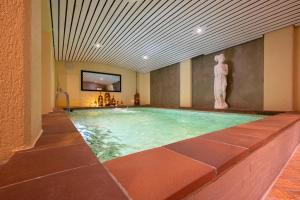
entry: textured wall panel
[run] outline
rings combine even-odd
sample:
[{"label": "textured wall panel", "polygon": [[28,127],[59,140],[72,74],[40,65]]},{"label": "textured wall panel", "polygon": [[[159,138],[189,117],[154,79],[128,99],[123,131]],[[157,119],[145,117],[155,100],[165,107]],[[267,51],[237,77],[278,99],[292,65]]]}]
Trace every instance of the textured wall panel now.
[{"label": "textured wall panel", "polygon": [[226,58],[225,62],[229,65],[229,70],[227,92],[227,101],[232,109],[246,109],[259,110],[263,109],[263,76],[264,72],[263,65],[263,39],[258,39],[247,43],[226,49],[220,52],[207,55],[203,55],[192,59],[192,99],[193,107],[204,108],[213,108],[214,102],[214,94],[213,90],[214,80],[213,70],[216,63],[214,60],[214,56],[220,53],[224,53]]},{"label": "textured wall panel", "polygon": [[2,0],[0,4],[0,59],[1,66],[0,75],[0,128],[0,163],[8,158],[12,153],[14,151],[23,147],[24,143],[24,134],[29,133],[30,115],[30,83],[29,85],[30,70],[30,1],[22,0]]},{"label": "textured wall panel", "polygon": [[151,105],[155,106],[172,107],[179,107],[180,103],[180,66],[179,64],[176,64],[156,70],[155,70],[150,73],[150,89],[151,101]]}]

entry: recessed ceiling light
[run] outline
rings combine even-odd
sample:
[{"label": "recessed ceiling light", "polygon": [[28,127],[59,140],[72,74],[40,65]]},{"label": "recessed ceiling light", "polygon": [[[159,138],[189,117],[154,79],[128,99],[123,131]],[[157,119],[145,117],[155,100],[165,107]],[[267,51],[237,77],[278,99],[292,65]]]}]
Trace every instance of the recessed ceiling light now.
[{"label": "recessed ceiling light", "polygon": [[97,48],[99,48],[103,46],[99,43],[96,43],[94,46]]},{"label": "recessed ceiling light", "polygon": [[202,26],[198,26],[193,29],[194,34],[200,35],[204,33],[206,29],[206,27]]},{"label": "recessed ceiling light", "polygon": [[148,60],[150,58],[146,55],[145,54],[142,58],[145,60]]},{"label": "recessed ceiling light", "polygon": [[202,28],[197,28],[196,31],[197,33],[201,33],[202,32]]}]

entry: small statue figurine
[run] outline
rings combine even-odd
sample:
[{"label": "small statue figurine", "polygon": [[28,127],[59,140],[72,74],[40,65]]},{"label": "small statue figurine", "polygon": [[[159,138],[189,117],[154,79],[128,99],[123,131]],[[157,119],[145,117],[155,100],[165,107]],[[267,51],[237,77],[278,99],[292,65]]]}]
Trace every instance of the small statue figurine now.
[{"label": "small statue figurine", "polygon": [[224,64],[225,58],[224,54],[219,54],[221,55],[216,55],[214,59],[218,64],[214,66],[214,91],[215,101],[214,108],[217,109],[227,109],[228,107],[228,105],[225,100],[226,100],[226,95],[227,79],[226,77],[228,73],[228,65],[226,64]]},{"label": "small statue figurine", "polygon": [[107,91],[107,93],[105,93],[104,98],[105,106],[110,106],[110,95]]},{"label": "small statue figurine", "polygon": [[110,103],[112,106],[116,106],[116,101],[114,97],[114,94],[113,97],[111,99]]},{"label": "small statue figurine", "polygon": [[134,96],[134,104],[135,106],[139,106],[140,104],[140,96],[138,92],[136,92],[136,94]]},{"label": "small statue figurine", "polygon": [[100,91],[100,95],[98,97],[98,106],[101,107],[103,106],[103,97]]}]

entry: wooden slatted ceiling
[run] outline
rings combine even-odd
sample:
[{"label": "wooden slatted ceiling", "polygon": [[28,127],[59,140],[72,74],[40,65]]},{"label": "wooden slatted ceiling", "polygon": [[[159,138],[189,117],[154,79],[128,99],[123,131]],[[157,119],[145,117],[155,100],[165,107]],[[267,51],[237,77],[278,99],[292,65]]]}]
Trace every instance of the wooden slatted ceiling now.
[{"label": "wooden slatted ceiling", "polygon": [[[140,72],[147,72],[200,55],[214,52],[255,39],[260,38],[265,33],[291,25],[300,25],[300,0],[294,0],[136,0],[50,0],[55,54],[56,61],[84,61],[109,64],[125,67]],[[204,30],[202,34],[195,34],[195,27],[200,27]],[[96,48],[94,44],[99,44],[101,48]],[[146,54],[147,60],[143,59]]]}]

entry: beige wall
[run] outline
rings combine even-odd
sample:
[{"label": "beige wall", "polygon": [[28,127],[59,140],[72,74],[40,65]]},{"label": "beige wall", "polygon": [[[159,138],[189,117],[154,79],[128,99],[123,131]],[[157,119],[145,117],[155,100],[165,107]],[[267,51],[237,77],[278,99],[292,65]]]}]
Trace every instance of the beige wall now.
[{"label": "beige wall", "polygon": [[50,5],[48,0],[42,0],[42,113],[45,114],[52,111],[55,106],[55,64],[53,44],[52,37],[51,22],[50,9]]},{"label": "beige wall", "polygon": [[295,30],[295,35],[294,51],[295,49],[294,56],[294,63],[295,67],[294,72],[294,109],[298,111],[300,111],[300,27],[296,27]]},{"label": "beige wall", "polygon": [[294,65],[293,61],[294,49],[294,28],[295,27],[291,26],[286,28],[265,34],[264,39],[264,110],[271,110],[288,111],[293,110],[293,69]]},{"label": "beige wall", "polygon": [[191,107],[192,105],[192,66],[191,59],[187,60],[186,60],[180,63],[180,107]]},{"label": "beige wall", "polygon": [[31,72],[31,128],[30,134],[26,134],[26,142],[25,142],[28,147],[32,147],[41,134],[41,108],[42,104],[41,93],[41,89],[42,59],[41,60],[42,54],[41,55],[42,47],[42,38],[41,34],[42,30],[42,4],[40,0],[31,0],[31,6],[32,11],[31,16]]},{"label": "beige wall", "polygon": [[[118,74],[122,74],[122,92],[111,93],[111,95],[114,95],[117,100],[122,100],[125,105],[134,105],[134,95],[136,91],[136,74],[134,71],[128,70],[124,68],[102,64],[86,63],[71,63],[57,62],[56,66],[57,86],[68,92],[70,96],[70,105],[74,107],[81,106],[83,107],[88,106],[93,106],[94,102],[97,98],[100,92],[81,91],[81,84],[80,80],[81,76],[81,70],[85,70],[101,72]],[[65,106],[65,102],[62,97],[58,99],[58,106]]]},{"label": "beige wall", "polygon": [[150,73],[139,73],[138,80],[138,91],[140,95],[140,104],[143,105],[149,105],[150,103]]}]

